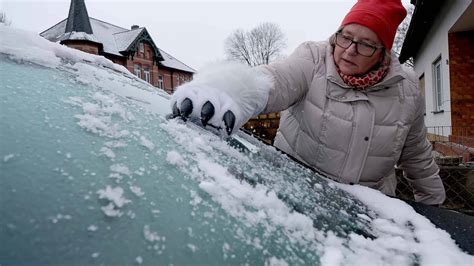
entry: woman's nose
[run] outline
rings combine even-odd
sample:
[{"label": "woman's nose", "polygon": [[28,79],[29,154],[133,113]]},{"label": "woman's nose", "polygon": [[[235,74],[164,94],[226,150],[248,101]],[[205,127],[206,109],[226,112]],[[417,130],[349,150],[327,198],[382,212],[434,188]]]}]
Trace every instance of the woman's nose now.
[{"label": "woman's nose", "polygon": [[348,53],[350,55],[357,55],[357,44],[355,43],[351,43],[351,45],[346,49],[346,53]]}]

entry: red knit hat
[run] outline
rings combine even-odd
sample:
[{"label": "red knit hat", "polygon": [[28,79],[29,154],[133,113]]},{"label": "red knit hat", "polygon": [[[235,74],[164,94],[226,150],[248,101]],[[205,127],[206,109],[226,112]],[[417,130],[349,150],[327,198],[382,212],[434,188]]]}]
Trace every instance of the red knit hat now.
[{"label": "red knit hat", "polygon": [[405,17],[407,13],[400,0],[359,0],[352,8],[342,21],[341,27],[352,23],[356,23],[367,27],[374,31],[381,40],[386,49],[391,50],[395,35],[398,27]]}]

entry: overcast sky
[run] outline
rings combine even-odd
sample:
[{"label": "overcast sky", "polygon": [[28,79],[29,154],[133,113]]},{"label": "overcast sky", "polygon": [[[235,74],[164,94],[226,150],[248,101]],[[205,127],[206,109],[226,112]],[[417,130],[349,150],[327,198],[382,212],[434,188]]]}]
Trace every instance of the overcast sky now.
[{"label": "overcast sky", "polygon": [[[332,0],[278,1],[262,0],[258,1],[238,0],[231,1],[225,0],[218,1],[180,0],[169,1],[157,0],[121,0],[117,1],[107,0],[85,0],[89,16],[126,28],[135,24],[147,28],[157,46],[169,53],[181,61],[197,70],[208,63],[224,59],[224,41],[235,29],[249,30],[263,22],[273,22],[280,26],[287,39],[287,48],[283,51],[286,55],[290,53],[301,43],[308,40],[325,40],[336,30],[344,16],[356,1],[352,0]],[[7,19],[11,20],[11,26],[40,33],[67,17],[71,0],[0,0],[0,12],[5,12]],[[404,5],[409,5],[409,0],[403,0]]]}]

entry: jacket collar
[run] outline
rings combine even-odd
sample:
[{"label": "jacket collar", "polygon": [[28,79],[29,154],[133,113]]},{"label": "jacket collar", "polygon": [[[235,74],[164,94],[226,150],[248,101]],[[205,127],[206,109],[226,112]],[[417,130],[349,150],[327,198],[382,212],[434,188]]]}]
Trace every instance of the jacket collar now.
[{"label": "jacket collar", "polygon": [[[392,53],[391,57],[391,61],[388,72],[382,81],[363,91],[365,92],[377,91],[384,88],[389,87],[407,77],[394,53]],[[336,68],[333,57],[333,48],[328,41],[327,43],[326,50],[326,76],[328,80],[336,84],[340,87],[347,89],[354,89],[345,83],[339,75]]]}]

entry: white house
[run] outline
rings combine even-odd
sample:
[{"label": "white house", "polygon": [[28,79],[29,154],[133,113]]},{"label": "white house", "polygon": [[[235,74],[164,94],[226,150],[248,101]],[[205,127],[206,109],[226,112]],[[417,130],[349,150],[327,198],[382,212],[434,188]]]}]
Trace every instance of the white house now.
[{"label": "white house", "polygon": [[414,69],[420,81],[420,88],[425,96],[426,106],[425,122],[429,133],[449,137],[474,137],[474,8],[471,0],[410,0],[415,7],[414,12],[400,56],[400,61],[404,62],[412,56],[414,60]]}]

